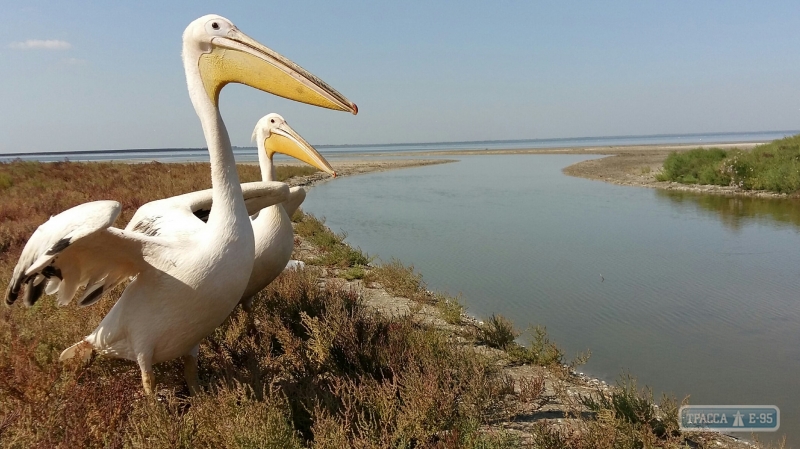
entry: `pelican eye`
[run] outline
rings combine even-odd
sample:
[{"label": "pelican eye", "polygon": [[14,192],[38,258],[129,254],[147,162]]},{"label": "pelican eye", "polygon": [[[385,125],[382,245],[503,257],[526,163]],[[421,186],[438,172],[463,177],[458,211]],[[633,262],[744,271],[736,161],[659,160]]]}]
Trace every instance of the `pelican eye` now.
[{"label": "pelican eye", "polygon": [[220,27],[218,23],[217,22],[213,22],[212,25],[211,25],[214,30],[218,30]]},{"label": "pelican eye", "polygon": [[274,124],[275,123],[275,119],[271,119],[270,122]]}]

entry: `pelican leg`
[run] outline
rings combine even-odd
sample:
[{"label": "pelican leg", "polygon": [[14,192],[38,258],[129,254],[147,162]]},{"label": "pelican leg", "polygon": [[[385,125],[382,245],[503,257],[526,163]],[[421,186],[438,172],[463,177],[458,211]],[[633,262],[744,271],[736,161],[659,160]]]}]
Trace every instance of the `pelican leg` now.
[{"label": "pelican leg", "polygon": [[143,389],[146,395],[151,396],[153,395],[155,388],[155,378],[154,374],[152,370],[152,363],[150,358],[141,354],[137,356],[137,361],[139,365],[141,372],[142,379]]},{"label": "pelican leg", "polygon": [[240,301],[242,308],[246,314],[247,327],[250,332],[257,332],[256,323],[257,321],[254,317],[253,312],[253,308],[254,296],[251,296]]},{"label": "pelican leg", "polygon": [[253,303],[254,297],[252,296],[239,301],[243,309],[246,313],[251,314],[252,312]]},{"label": "pelican leg", "polygon": [[192,350],[191,353],[182,357],[184,365],[184,372],[185,380],[188,386],[191,395],[197,395],[202,391],[199,384],[198,367],[198,358],[199,346],[195,346]]}]

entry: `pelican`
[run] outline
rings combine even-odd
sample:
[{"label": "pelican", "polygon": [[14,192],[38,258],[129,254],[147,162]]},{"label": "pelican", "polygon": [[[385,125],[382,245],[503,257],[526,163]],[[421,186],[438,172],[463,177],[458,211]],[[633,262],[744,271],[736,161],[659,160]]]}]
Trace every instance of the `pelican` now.
[{"label": "pelican", "polygon": [[[242,184],[246,195],[245,201],[252,225],[255,241],[255,253],[254,264],[249,281],[240,302],[247,311],[251,311],[252,297],[273,281],[283,270],[290,260],[294,244],[293,231],[290,218],[305,199],[306,191],[300,187],[290,188],[288,200],[276,205],[265,202],[268,198],[248,194],[251,190],[257,193],[260,185],[272,183],[277,179],[272,159],[275,153],[282,153],[307,163],[332,176],[336,175],[329,163],[301,136],[291,128],[283,117],[273,112],[261,118],[256,124],[252,137],[257,143],[257,150],[262,178],[262,182]],[[163,210],[189,203],[203,206],[193,210],[198,220],[205,220],[213,204],[213,191],[209,189],[150,202],[140,207],[125,229],[134,232],[146,231],[158,218]]]},{"label": "pelican", "polygon": [[208,15],[191,22],[184,32],[182,56],[190,98],[200,120],[210,155],[212,185],[211,198],[216,206],[203,223],[194,214],[208,205],[201,202],[174,203],[159,214],[135,225],[136,231],[122,230],[111,226],[121,211],[116,201],[99,201],[82,204],[53,217],[38,228],[27,243],[14,270],[6,295],[6,304],[13,304],[25,284],[24,304],[32,306],[45,290],[50,294],[58,292],[58,303],[64,305],[70,302],[80,286],[88,285],[78,305],[85,306],[95,303],[103,293],[126,279],[134,278],[94,332],[60,354],[62,361],[76,356],[87,360],[93,350],[100,354],[137,361],[145,394],[152,394],[155,385],[152,364],[183,357],[185,378],[192,394],[198,391],[197,358],[199,342],[221,324],[236,306],[248,282],[253,265],[255,243],[245,203],[246,198],[257,198],[263,204],[276,204],[288,199],[288,187],[281,183],[262,183],[243,189],[239,182],[230,141],[218,109],[219,92],[228,83],[240,83],[293,100],[332,109],[357,113],[357,107],[328,85],[294,63],[239,31],[229,20],[217,15]]}]

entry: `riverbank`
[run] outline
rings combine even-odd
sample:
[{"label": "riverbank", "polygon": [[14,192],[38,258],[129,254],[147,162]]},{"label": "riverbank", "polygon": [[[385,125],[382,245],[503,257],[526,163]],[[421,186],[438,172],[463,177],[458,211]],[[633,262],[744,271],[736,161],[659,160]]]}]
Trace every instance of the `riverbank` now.
[{"label": "riverbank", "polygon": [[[521,363],[506,351],[489,347],[473,337],[484,324],[464,312],[457,321],[446,317],[441,307],[437,306],[436,295],[426,291],[421,297],[415,294],[405,296],[394,294],[379,282],[369,280],[375,267],[366,266],[360,274],[361,279],[352,279],[352,268],[323,267],[319,283],[344,285],[346,289],[356,292],[367,306],[385,315],[400,317],[411,316],[417,322],[446,333],[451,338],[471,347],[480,355],[491,357],[501,370],[502,376],[509,380],[510,391],[506,392],[501,411],[503,416],[482,427],[483,431],[491,434],[509,433],[525,444],[536,444],[545,431],[563,436],[565,441],[573,441],[569,447],[582,447],[575,441],[590,441],[584,438],[609,437],[613,432],[596,424],[598,412],[590,409],[581,401],[580,397],[621,397],[621,391],[630,390],[630,384],[611,386],[600,380],[584,375],[568,365],[541,365]],[[670,439],[674,443],[681,439],[693,447],[712,447],[749,448],[761,446],[723,435],[693,433]],[[298,235],[296,258],[312,263],[320,256],[320,250]],[[663,409],[658,412],[661,417],[672,412]],[[654,149],[638,150],[638,155]],[[634,384],[633,391],[639,392]],[[535,386],[533,394],[530,386]]]},{"label": "riverbank", "polygon": [[[741,196],[771,198],[785,198],[789,195],[766,191],[755,191],[726,186],[684,184],[673,182],[657,181],[656,176],[662,169],[664,161],[669,154],[676,151],[680,152],[697,148],[750,149],[763,143],[759,142],[742,142],[740,143],[718,143],[683,145],[644,145],[592,147],[492,150],[468,150],[422,151],[412,153],[417,157],[438,157],[488,155],[583,154],[608,156],[601,158],[579,162],[563,169],[566,175],[607,182],[620,185],[730,196]],[[389,153],[384,156],[399,156],[401,153]]]},{"label": "riverbank", "polygon": [[[480,426],[480,432],[492,436],[505,435],[504,440],[518,442],[505,447],[539,447],[543,441],[557,442],[557,447],[588,448],[604,447],[627,436],[631,442],[649,440],[653,447],[707,447],[739,449],[764,447],[758,444],[715,433],[682,433],[677,430],[677,407],[681,404],[670,400],[657,405],[646,389],[640,389],[633,378],[622,379],[616,387],[576,371],[576,364],[546,364],[524,363],[510,351],[492,347],[477,337],[489,324],[470,316],[463,309],[456,320],[441,307],[439,294],[422,289],[411,295],[398,295],[381,282],[383,278],[372,274],[381,268],[366,266],[358,279],[352,279],[348,268],[323,267],[318,278],[319,285],[334,285],[356,293],[366,306],[382,315],[397,318],[410,318],[420,326],[433,328],[472,351],[476,357],[489,359],[500,371],[497,375],[504,380],[505,389],[491,400],[496,402],[493,418]],[[322,252],[304,238],[298,235],[294,257],[313,265]],[[637,407],[632,423],[618,413],[633,404]],[[587,398],[592,398],[599,408],[587,406]],[[640,421],[645,414],[654,420],[646,424]],[[668,432],[658,437],[661,427]],[[414,276],[413,267],[405,274]],[[628,426],[627,430],[618,429],[619,425]]]},{"label": "riverbank", "polygon": [[657,180],[656,176],[661,172],[664,161],[671,152],[678,151],[685,151],[697,148],[708,148],[713,147],[725,149],[731,149],[735,148],[748,150],[760,144],[752,143],[735,144],[676,146],[631,147],[612,148],[605,150],[587,152],[586,154],[603,154],[609,157],[584,161],[565,167],[563,171],[566,175],[607,182],[620,185],[728,196],[740,196],[766,198],[785,198],[793,196],[767,191],[744,190],[738,187],[726,186],[691,184],[683,184],[675,182]]}]

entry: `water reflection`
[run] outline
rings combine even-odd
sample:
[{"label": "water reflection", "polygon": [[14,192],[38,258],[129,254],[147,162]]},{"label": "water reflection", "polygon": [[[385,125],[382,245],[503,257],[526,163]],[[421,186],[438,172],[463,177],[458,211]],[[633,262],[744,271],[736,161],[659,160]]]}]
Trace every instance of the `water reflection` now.
[{"label": "water reflection", "polygon": [[733,197],[717,195],[707,195],[688,192],[665,190],[657,189],[656,198],[667,200],[681,212],[686,212],[691,209],[697,213],[719,219],[726,228],[738,234],[746,225],[754,223],[768,225],[781,228],[789,226],[800,231],[800,201],[789,199],[776,199],[745,197]]}]

